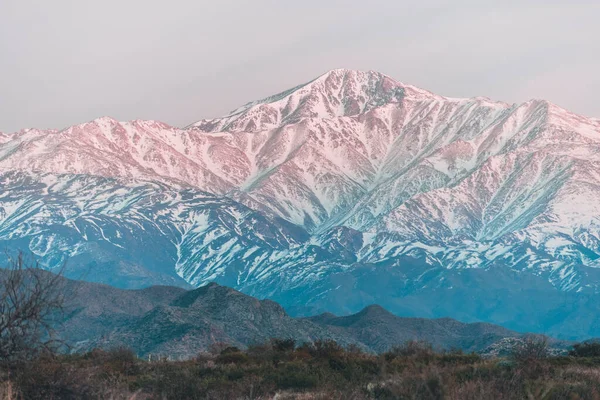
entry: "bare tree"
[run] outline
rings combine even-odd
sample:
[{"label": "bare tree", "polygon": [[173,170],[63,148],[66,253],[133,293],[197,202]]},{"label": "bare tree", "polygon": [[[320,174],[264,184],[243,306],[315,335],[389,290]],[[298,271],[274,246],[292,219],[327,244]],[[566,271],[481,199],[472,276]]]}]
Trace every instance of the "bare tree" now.
[{"label": "bare tree", "polygon": [[56,320],[60,315],[63,305],[62,282],[61,273],[55,274],[42,270],[34,259],[19,252],[16,257],[8,256],[8,266],[4,269],[0,269],[0,361],[12,361],[29,359],[45,351],[54,351],[59,342],[55,337],[53,326]]}]

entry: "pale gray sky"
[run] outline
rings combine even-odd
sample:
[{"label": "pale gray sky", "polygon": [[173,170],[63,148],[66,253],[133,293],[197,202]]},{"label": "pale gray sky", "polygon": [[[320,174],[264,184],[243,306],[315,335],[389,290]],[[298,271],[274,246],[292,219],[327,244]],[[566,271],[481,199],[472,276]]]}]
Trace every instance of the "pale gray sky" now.
[{"label": "pale gray sky", "polygon": [[219,116],[245,103],[303,83],[332,68],[375,70],[443,95],[455,97],[484,96],[513,103],[542,97],[583,115],[600,117],[600,1],[521,0],[476,1],[322,0],[211,0],[0,0],[0,131],[11,132],[25,127],[60,128],[108,114],[120,120],[157,119],[181,127],[199,119]]}]

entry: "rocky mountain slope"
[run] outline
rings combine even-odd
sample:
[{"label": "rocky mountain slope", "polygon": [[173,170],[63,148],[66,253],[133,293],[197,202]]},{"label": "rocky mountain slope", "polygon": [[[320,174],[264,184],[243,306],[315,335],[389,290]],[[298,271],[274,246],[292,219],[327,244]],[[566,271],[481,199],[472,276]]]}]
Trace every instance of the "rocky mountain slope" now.
[{"label": "rocky mountain slope", "polygon": [[333,70],[308,83],[271,97],[250,103],[221,118],[199,121],[181,130],[155,121],[120,122],[105,117],[58,131],[26,130],[0,136],[0,239],[5,246],[33,250],[50,269],[69,259],[70,275],[129,288],[157,283],[199,286],[213,280],[252,295],[278,301],[294,314],[307,315],[319,312],[354,313],[375,302],[398,314],[431,317],[452,316],[463,320],[501,323],[513,329],[541,331],[576,339],[600,334],[595,304],[599,289],[598,258],[600,253],[599,206],[600,120],[579,116],[539,99],[514,106],[485,98],[457,99],[440,96],[399,82],[376,72]]},{"label": "rocky mountain slope", "polygon": [[58,331],[77,351],[99,346],[109,348],[119,346],[128,346],[140,355],[159,354],[174,357],[191,357],[219,342],[243,347],[267,342],[272,338],[293,338],[300,342],[310,342],[316,340],[333,339],[344,345],[354,344],[368,351],[381,352],[410,340],[427,340],[440,349],[458,348],[470,351],[480,351],[507,338],[518,338],[520,334],[492,324],[466,324],[450,319],[433,320],[397,317],[378,306],[371,306],[356,314],[339,318],[330,313],[308,318],[291,318],[278,303],[267,300],[261,301],[229,288],[212,283],[193,290],[187,290],[175,287],[159,286],[138,290],[125,290],[99,284],[65,280],[64,286],[67,301],[64,321]]}]

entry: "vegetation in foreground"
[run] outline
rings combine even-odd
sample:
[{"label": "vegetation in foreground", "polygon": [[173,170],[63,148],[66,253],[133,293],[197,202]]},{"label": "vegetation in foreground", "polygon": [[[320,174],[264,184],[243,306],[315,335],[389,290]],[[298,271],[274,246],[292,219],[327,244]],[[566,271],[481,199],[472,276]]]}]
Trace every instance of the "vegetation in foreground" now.
[{"label": "vegetation in foreground", "polygon": [[215,344],[211,350],[187,361],[141,360],[129,349],[96,350],[83,354],[65,355],[66,346],[55,338],[52,321],[63,311],[60,284],[56,277],[41,270],[19,253],[16,258],[11,258],[9,268],[0,271],[0,400],[29,399],[349,399],[600,399],[600,342],[576,344],[567,356],[550,356],[547,340],[543,337],[530,337],[515,342],[507,358],[484,359],[476,354],[464,354],[460,352],[435,352],[429,344],[411,341],[380,355],[366,353],[355,347],[344,348],[334,341],[320,341],[298,344],[293,340],[272,339],[269,343],[242,350],[223,344]]},{"label": "vegetation in foreground", "polygon": [[378,355],[364,353],[355,348],[344,349],[331,340],[296,346],[293,340],[273,340],[269,343],[243,350],[216,344],[211,351],[189,361],[141,360],[126,348],[107,351],[98,350],[78,355],[43,355],[27,361],[5,363],[2,367],[0,399],[291,399],[595,399],[600,399],[600,345],[595,343],[577,345],[567,356],[547,357],[544,342],[531,340],[518,345],[507,358],[483,359],[479,355],[456,352],[435,353],[426,343],[409,342],[386,353]]}]

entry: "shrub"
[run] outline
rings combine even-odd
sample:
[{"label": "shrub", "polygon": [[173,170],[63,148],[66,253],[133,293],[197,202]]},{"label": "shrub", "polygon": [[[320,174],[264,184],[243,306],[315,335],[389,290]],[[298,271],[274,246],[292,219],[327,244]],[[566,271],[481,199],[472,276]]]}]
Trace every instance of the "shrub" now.
[{"label": "shrub", "polygon": [[575,344],[571,350],[569,351],[569,355],[575,357],[600,357],[600,342],[593,341],[595,342],[584,342]]},{"label": "shrub", "polygon": [[273,349],[270,342],[266,344],[253,345],[249,346],[246,352],[250,360],[255,363],[259,363],[276,362]]},{"label": "shrub", "polygon": [[316,358],[322,358],[327,359],[344,353],[344,349],[336,341],[328,339],[329,340],[318,340],[309,345],[308,346],[308,350],[311,355]]},{"label": "shrub", "polygon": [[282,389],[298,389],[303,390],[317,387],[318,382],[317,378],[313,373],[314,371],[306,365],[299,363],[290,363],[278,371],[276,378],[277,386]]},{"label": "shrub", "polygon": [[468,354],[456,353],[444,353],[439,356],[439,362],[442,364],[467,365],[473,364],[481,361],[482,359],[480,355],[475,353]]},{"label": "shrub", "polygon": [[524,338],[515,344],[511,350],[511,357],[518,362],[530,362],[539,360],[548,357],[549,353],[548,339],[544,336],[538,335],[529,335]]},{"label": "shrub", "polygon": [[435,353],[428,344],[421,342],[408,342],[383,355],[346,350],[333,341],[322,341],[304,345],[292,351],[290,343],[274,341],[245,350],[230,346],[223,346],[218,355],[201,362],[197,360],[183,361],[148,362],[139,359],[128,349],[96,350],[84,355],[41,357],[11,365],[10,375],[0,366],[0,397],[10,390],[14,398],[33,399],[134,399],[250,399],[267,398],[340,399],[351,398],[356,400],[370,398],[385,399],[518,400],[526,398],[563,399],[600,399],[600,357],[550,357],[540,344],[539,337],[528,337],[515,352],[520,360],[537,360],[533,363],[522,364],[514,360],[482,359],[478,355],[455,352]]},{"label": "shrub", "polygon": [[282,352],[289,352],[293,351],[296,347],[296,342],[294,339],[288,338],[290,339],[272,339],[271,342],[272,347],[275,351]]},{"label": "shrub", "polygon": [[247,353],[242,352],[236,347],[229,347],[223,350],[222,350],[220,355],[216,358],[216,362],[220,364],[240,364],[247,363],[249,360]]},{"label": "shrub", "polygon": [[239,353],[242,351],[237,347],[233,346],[229,346],[220,351],[220,355],[224,355],[232,353]]},{"label": "shrub", "polygon": [[106,364],[111,368],[111,372],[116,372],[126,374],[135,373],[134,369],[136,365],[137,356],[132,350],[124,347],[119,347],[111,350],[107,352],[106,357],[107,357]]},{"label": "shrub", "polygon": [[216,342],[214,343],[213,343],[209,346],[208,351],[209,353],[214,355],[218,355],[225,349],[231,346],[229,344],[225,342]]},{"label": "shrub", "polygon": [[431,344],[425,341],[420,341],[410,340],[399,346],[394,347],[389,351],[384,354],[387,361],[390,361],[398,357],[430,358],[434,353]]}]

